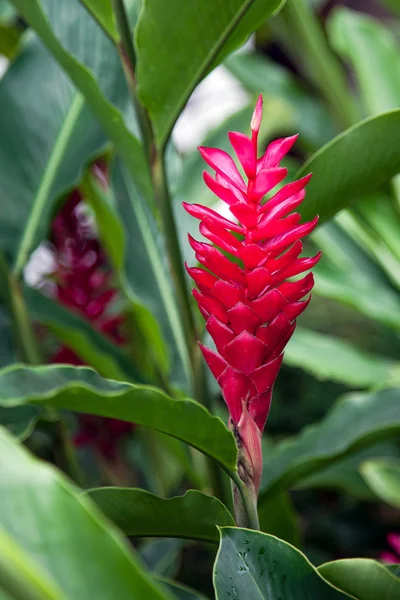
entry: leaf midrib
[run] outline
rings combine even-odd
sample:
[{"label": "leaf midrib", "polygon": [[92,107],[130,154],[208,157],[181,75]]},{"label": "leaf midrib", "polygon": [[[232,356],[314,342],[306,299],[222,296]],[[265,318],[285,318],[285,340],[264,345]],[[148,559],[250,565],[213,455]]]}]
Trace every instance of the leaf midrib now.
[{"label": "leaf midrib", "polygon": [[45,169],[42,176],[34,199],[32,204],[32,208],[21,240],[19,246],[13,269],[13,273],[14,277],[18,278],[25,265],[35,239],[35,235],[38,228],[43,210],[49,198],[49,194],[55,179],[60,168],[69,142],[75,129],[76,124],[85,104],[85,99],[81,93],[76,92],[72,100],[56,139],[51,153]]}]

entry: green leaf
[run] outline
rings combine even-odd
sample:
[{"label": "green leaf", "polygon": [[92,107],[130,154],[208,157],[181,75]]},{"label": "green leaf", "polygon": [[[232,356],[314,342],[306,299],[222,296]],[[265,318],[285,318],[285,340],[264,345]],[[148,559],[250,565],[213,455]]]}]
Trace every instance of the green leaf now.
[{"label": "green leaf", "polygon": [[114,42],[118,42],[120,38],[112,5],[112,0],[80,0],[85,5],[87,9],[98,22],[104,30]]},{"label": "green leaf", "polygon": [[146,574],[133,555],[132,551],[119,532],[107,522],[91,501],[78,493],[74,487],[55,469],[33,457],[8,434],[2,429],[0,435],[0,525],[18,546],[22,547],[39,569],[50,574],[67,599],[91,600],[95,597],[104,600],[129,600],[133,597],[166,600],[172,598]]},{"label": "green leaf", "polygon": [[190,361],[187,349],[181,320],[177,306],[171,279],[164,242],[153,215],[135,189],[132,179],[121,161],[116,161],[112,171],[112,186],[114,191],[116,204],[121,220],[125,227],[126,247],[123,284],[127,294],[134,302],[136,297],[152,314],[159,323],[164,339],[171,351],[172,374],[178,373],[181,379],[176,382],[187,387],[191,377]]},{"label": "green leaf", "polygon": [[361,450],[350,455],[302,479],[296,484],[295,489],[332,489],[347,493],[354,497],[364,501],[376,501],[377,496],[365,482],[359,471],[362,464],[366,461],[378,459],[392,459],[395,457],[400,457],[400,452],[395,443],[391,443],[387,442],[378,444]]},{"label": "green leaf", "polygon": [[1,600],[67,600],[58,587],[51,579],[44,569],[38,569],[38,565],[33,562],[30,558],[1,527],[0,529],[0,596]]},{"label": "green leaf", "polygon": [[397,140],[400,135],[400,110],[395,110],[361,121],[336,137],[313,155],[297,173],[296,179],[312,171],[313,177],[307,187],[307,194],[301,209],[302,216],[307,220],[319,213],[321,222],[328,219],[355,200],[377,189],[400,171],[400,156],[397,145]]},{"label": "green leaf", "polygon": [[[119,43],[120,37],[116,21],[113,10],[113,4],[112,0],[80,0],[101,26],[107,34],[115,43]],[[131,26],[135,25],[140,4],[140,0],[124,0],[124,4],[128,15],[131,19]]]},{"label": "green leaf", "polygon": [[184,496],[180,496],[169,499],[160,498],[144,490],[124,488],[110,488],[91,489],[89,494],[106,516],[110,519],[128,536],[178,537],[214,543],[218,543],[219,537],[216,526],[234,525],[233,518],[227,509],[217,498],[208,496],[195,490],[188,490]]},{"label": "green leaf", "polygon": [[289,343],[285,351],[284,361],[287,365],[301,368],[310,373],[319,379],[329,379],[346,384],[351,387],[362,388],[376,388],[385,386],[391,379],[392,375],[395,371],[395,362],[385,358],[368,354],[348,342],[335,337],[298,327],[295,334]]},{"label": "green leaf", "polygon": [[[21,14],[38,34],[49,51],[68,75],[77,88],[85,98],[88,105],[109,139],[113,142],[131,172],[135,174],[135,181],[144,197],[151,198],[151,186],[149,170],[141,144],[132,129],[136,132],[136,128],[121,64],[116,65],[116,49],[111,41],[77,0],[12,0]],[[108,89],[108,81],[112,81],[112,90]],[[123,112],[128,113],[125,120]],[[124,99],[121,103],[121,93]]]},{"label": "green leaf", "polygon": [[339,560],[327,563],[318,568],[319,573],[329,582],[360,600],[393,600],[400,597],[400,579],[391,574],[388,568],[376,561],[368,559],[354,558],[356,559]]},{"label": "green leaf", "polygon": [[154,429],[188,443],[215,460],[229,473],[234,474],[236,470],[236,459],[237,451],[233,436],[219,418],[211,416],[203,406],[192,400],[186,399],[172,399],[160,390],[146,386],[137,386],[101,378],[96,372],[86,367],[52,366],[34,367],[14,366],[0,371],[0,405],[7,407],[29,404],[59,408],[123,420]]},{"label": "green leaf", "polygon": [[247,529],[226,527],[221,529],[221,542],[214,569],[214,584],[217,600],[230,600],[234,598],[252,600],[344,600],[351,597],[330,585],[318,572],[301,552],[285,542],[275,537]]},{"label": "green leaf", "polygon": [[[144,371],[146,366],[155,362],[159,371],[166,374],[169,366],[167,349],[162,336],[159,324],[153,315],[139,299],[137,295],[133,295],[129,286],[125,285],[126,281],[124,270],[125,257],[129,263],[129,258],[126,254],[126,249],[132,244],[125,238],[129,237],[129,225],[124,223],[120,214],[111,188],[104,189],[93,173],[88,170],[81,187],[85,200],[89,203],[95,214],[97,227],[100,239],[104,245],[117,276],[119,285],[127,301],[126,314],[127,322],[130,323],[134,347],[132,353],[132,357],[138,367],[142,365],[141,371]],[[136,266],[137,253],[135,252],[133,256]],[[105,377],[113,375],[101,372]],[[124,225],[127,231],[126,236]],[[85,361],[90,365],[90,361]]]},{"label": "green leaf", "polygon": [[[45,235],[56,197],[63,191],[78,181],[85,163],[103,148],[106,140],[90,113],[81,94],[77,92],[57,65],[38,40],[31,37],[27,39],[20,54],[7,71],[0,83],[0,184],[2,191],[2,217],[0,225],[0,245],[18,273],[23,267],[30,253]],[[114,83],[114,78],[110,76],[110,89]]]},{"label": "green leaf", "polygon": [[281,6],[281,0],[232,0],[228,3],[224,0],[204,0],[194,8],[192,3],[185,0],[170,0],[167,5],[164,0],[146,0],[136,30],[136,43],[138,59],[137,77],[139,94],[143,103],[148,109],[155,126],[158,141],[161,146],[166,142],[177,119],[193,90],[208,72],[230,52],[240,45],[270,14]]},{"label": "green leaf", "polygon": [[0,424],[5,427],[15,436],[23,440],[30,436],[39,418],[41,410],[36,407],[26,405],[28,406],[21,406],[10,408],[0,408]]},{"label": "green leaf", "polygon": [[356,75],[361,92],[361,99],[367,114],[372,115],[398,108],[400,101],[400,47],[394,34],[390,29],[378,21],[360,12],[356,12],[342,7],[333,11],[328,23],[328,32],[330,41],[335,50],[351,63]]},{"label": "green leaf", "polygon": [[84,363],[96,369],[102,376],[124,381],[129,378],[138,383],[145,383],[141,374],[136,370],[129,357],[108,338],[94,329],[89,322],[74,312],[70,311],[51,299],[34,289],[26,287],[23,292],[32,320],[43,325],[48,329],[65,345],[74,351]]},{"label": "green leaf", "polygon": [[264,463],[264,469],[261,489],[264,494],[272,495],[278,489],[292,485],[302,478],[370,444],[394,435],[400,431],[400,388],[393,388],[367,394],[359,393],[349,394],[340,399],[320,423],[307,428],[299,435],[279,443],[270,452]]},{"label": "green leaf", "polygon": [[[263,93],[264,100],[278,99],[290,109],[291,121],[291,131],[297,131],[300,135],[299,142],[307,145],[312,150],[319,148],[332,139],[337,132],[332,117],[326,107],[316,98],[310,95],[299,80],[287,69],[258,53],[250,53],[248,54],[236,54],[230,57],[224,62],[224,66],[253,94]],[[265,107],[264,118],[269,116],[269,108]]]},{"label": "green leaf", "polygon": [[390,459],[379,459],[377,460],[367,460],[361,467],[361,473],[367,483],[379,498],[385,502],[399,509],[400,509],[400,460]]},{"label": "green leaf", "polygon": [[328,222],[313,233],[313,241],[323,252],[322,260],[314,269],[316,284],[314,290],[315,294],[345,303],[370,318],[396,329],[400,329],[400,300],[398,294],[389,286],[382,273],[374,266],[346,233],[338,229],[336,223]]}]

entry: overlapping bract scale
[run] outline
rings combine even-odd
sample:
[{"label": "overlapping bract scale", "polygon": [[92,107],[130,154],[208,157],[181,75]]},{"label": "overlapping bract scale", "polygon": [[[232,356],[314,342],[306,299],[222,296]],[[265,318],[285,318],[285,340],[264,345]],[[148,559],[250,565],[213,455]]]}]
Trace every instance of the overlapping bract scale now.
[{"label": "overlapping bract scale", "polygon": [[308,223],[301,223],[300,214],[293,212],[305,198],[305,187],[311,176],[286,184],[267,200],[262,200],[287,176],[287,169],[280,167],[280,162],[296,141],[297,136],[277,140],[271,143],[261,158],[257,157],[257,144],[262,112],[262,101],[260,96],[251,123],[251,138],[236,132],[229,132],[230,142],[243,170],[244,178],[230,155],[216,148],[199,148],[204,160],[215,172],[215,177],[204,171],[204,181],[214,194],[228,205],[232,216],[231,221],[211,209],[197,204],[182,204],[188,213],[200,220],[200,232],[208,242],[188,238],[200,267],[185,267],[197,286],[193,292],[209,333],[214,341],[216,351],[200,345],[205,359],[220,386],[234,426],[238,425],[245,410],[262,432],[269,411],[273,386],[282,362],[284,348],[295,330],[296,320],[308,305],[314,281],[312,273],[304,274],[316,264],[320,257],[320,253],[313,257],[301,257],[303,246],[299,239],[311,233],[317,223],[318,217]]}]

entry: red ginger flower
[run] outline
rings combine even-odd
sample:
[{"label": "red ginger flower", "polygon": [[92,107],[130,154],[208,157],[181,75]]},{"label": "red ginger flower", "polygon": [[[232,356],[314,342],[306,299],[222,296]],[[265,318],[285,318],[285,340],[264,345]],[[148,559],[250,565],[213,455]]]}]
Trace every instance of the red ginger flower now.
[{"label": "red ginger flower", "polygon": [[[182,203],[187,212],[201,221],[199,229],[202,235],[215,245],[197,241],[189,235],[189,241],[202,267],[185,267],[197,286],[193,293],[206,323],[206,328],[215,343],[216,352],[200,344],[207,364],[220,385],[239,444],[246,447],[255,486],[258,491],[261,474],[261,434],[269,412],[273,386],[283,359],[283,351],[294,331],[297,318],[308,305],[310,298],[303,300],[313,287],[314,282],[312,272],[295,281],[285,281],[312,268],[320,258],[320,253],[311,258],[299,258],[303,248],[300,238],[309,234],[317,225],[318,215],[311,222],[300,224],[301,214],[290,212],[300,205],[305,196],[305,187],[311,175],[285,185],[263,204],[262,198],[286,177],[287,169],[278,166],[296,140],[297,136],[277,140],[271,143],[262,157],[257,158],[257,142],[262,113],[262,99],[260,95],[251,122],[252,139],[241,133],[229,132],[229,139],[247,178],[245,182],[230,155],[220,149],[199,147],[205,162],[216,172],[215,179],[205,170],[203,174],[205,183],[220,199],[227,203],[235,221],[228,220],[210,208],[196,204]],[[224,253],[231,255],[236,259],[233,263]]]}]

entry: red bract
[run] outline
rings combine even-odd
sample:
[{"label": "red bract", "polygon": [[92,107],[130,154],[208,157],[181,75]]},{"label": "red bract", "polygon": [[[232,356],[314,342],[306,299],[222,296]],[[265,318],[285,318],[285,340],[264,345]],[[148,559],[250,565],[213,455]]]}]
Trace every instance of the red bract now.
[{"label": "red bract", "polygon": [[255,485],[257,489],[261,475],[261,436],[269,411],[273,386],[283,359],[283,351],[294,331],[297,318],[308,305],[310,298],[304,299],[312,289],[314,281],[311,273],[292,281],[286,279],[300,275],[312,268],[320,258],[320,253],[311,258],[300,258],[303,247],[300,239],[310,233],[316,226],[318,217],[307,223],[301,223],[301,215],[292,211],[301,204],[305,196],[305,187],[312,175],[285,185],[263,204],[262,198],[286,177],[288,171],[278,165],[296,140],[297,136],[277,140],[271,143],[262,157],[257,157],[257,142],[262,113],[262,99],[260,95],[251,122],[252,138],[236,132],[229,132],[229,139],[246,176],[245,181],[231,156],[221,149],[199,147],[204,160],[215,172],[215,177],[204,171],[204,182],[222,200],[227,203],[234,220],[227,219],[211,209],[200,205],[182,203],[187,212],[201,221],[199,231],[212,243],[198,242],[189,235],[189,240],[201,267],[186,268],[198,287],[193,292],[217,351],[201,346],[204,358],[219,384],[230,413],[232,426],[240,443],[245,445],[251,458]]},{"label": "red bract", "polygon": [[[56,263],[56,270],[53,274],[53,280],[56,285],[56,296],[59,302],[89,320],[94,328],[111,338],[117,344],[123,344],[125,339],[121,331],[124,321],[123,316],[113,314],[113,305],[117,296],[117,291],[113,286],[113,274],[107,263],[103,250],[91,226],[80,213],[83,206],[80,192],[74,190],[52,223],[52,239],[54,246],[54,256]],[[131,431],[134,426],[130,423],[89,415],[79,414],[80,429],[74,441],[77,446],[91,445],[97,449],[105,459],[111,462],[116,458],[118,440]],[[61,346],[50,362],[77,365],[85,364],[73,350],[65,346]]]},{"label": "red bract", "polygon": [[393,533],[389,533],[386,538],[389,546],[391,547],[392,551],[383,551],[380,555],[380,559],[384,562],[390,564],[400,564],[400,534]]}]

